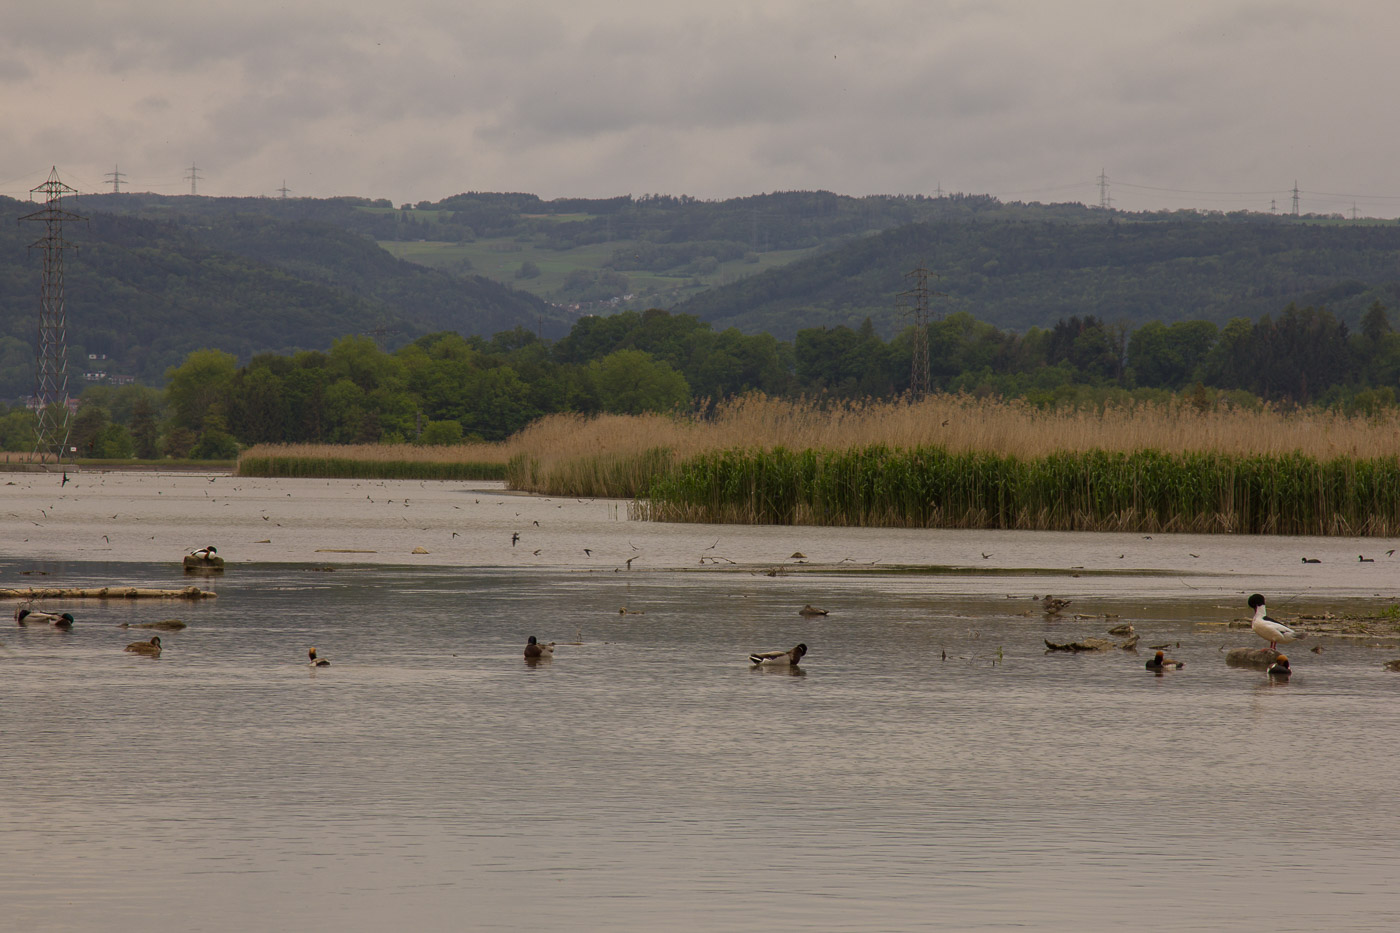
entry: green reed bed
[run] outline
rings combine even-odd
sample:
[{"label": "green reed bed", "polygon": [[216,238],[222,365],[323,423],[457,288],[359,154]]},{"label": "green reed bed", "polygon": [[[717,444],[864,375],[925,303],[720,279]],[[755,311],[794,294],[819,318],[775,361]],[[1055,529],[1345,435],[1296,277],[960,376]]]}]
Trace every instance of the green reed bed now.
[{"label": "green reed bed", "polygon": [[506,464],[485,462],[385,460],[336,457],[295,456],[244,456],[237,463],[237,475],[254,477],[299,478],[456,480],[503,480],[506,475]]},{"label": "green reed bed", "polygon": [[1025,457],[971,451],[953,453],[939,447],[895,448],[873,446],[844,450],[723,450],[697,455],[656,476],[636,510],[638,517],[661,521],[868,526],[1347,535],[1385,536],[1400,533],[1400,464],[1395,457],[1318,459],[1300,454],[1243,456],[1212,453],[1110,452],[1095,450]]}]

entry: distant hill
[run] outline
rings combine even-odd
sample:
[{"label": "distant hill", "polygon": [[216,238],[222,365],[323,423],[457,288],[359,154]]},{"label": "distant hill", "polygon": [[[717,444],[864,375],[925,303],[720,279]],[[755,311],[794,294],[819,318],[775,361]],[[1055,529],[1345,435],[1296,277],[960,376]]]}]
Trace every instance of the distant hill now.
[{"label": "distant hill", "polygon": [[[988,196],[848,196],[795,190],[713,202],[659,195],[543,200],[532,194],[471,192],[409,206],[365,198],[219,198],[133,194],[84,195],[65,204],[90,220],[68,230],[67,300],[74,373],[87,369],[87,354],[106,354],[100,369],[153,382],[194,348],[213,346],[239,355],[323,348],[347,333],[375,333],[393,347],[435,329],[485,336],[520,326],[558,338],[583,314],[658,307],[693,315],[714,325],[791,339],[802,328],[872,321],[883,336],[893,336],[910,322],[895,297],[910,286],[905,273],[922,264],[935,274],[933,314],[963,311],[1003,329],[1024,330],[1078,314],[1132,327],[1153,320],[1256,318],[1290,303],[1324,306],[1352,325],[1372,301],[1400,305],[1400,225],[1253,214],[1123,213],[1070,204],[1004,203]],[[39,205],[0,198],[0,397],[15,397],[31,390],[40,272],[39,256],[26,247],[43,234],[40,225],[14,222]]]},{"label": "distant hill", "polygon": [[1198,318],[1216,322],[1277,312],[1290,303],[1325,306],[1353,325],[1373,300],[1395,307],[1400,291],[1400,224],[1332,224],[1253,215],[1235,219],[1190,215],[1099,215],[1093,224],[1013,221],[918,223],[863,238],[680,302],[671,310],[751,333],[766,332],[787,340],[803,327],[859,323],[868,315],[886,336],[908,325],[910,317],[898,309],[897,294],[912,285],[906,274],[921,264],[939,278],[930,278],[933,314],[967,311],[980,320],[1014,330],[1053,325],[1059,318],[1088,315],[1133,326],[1155,320],[1167,323]]},{"label": "distant hill", "polygon": [[[560,337],[571,325],[564,315],[539,299],[480,276],[453,275],[394,258],[370,239],[324,219],[282,218],[238,210],[194,212],[161,208],[178,199],[155,199],[149,209],[109,212],[100,209],[126,196],[83,197],[65,201],[65,207],[85,215],[88,223],[67,225],[64,235],[76,249],[64,255],[71,374],[94,368],[155,383],[193,348],[216,347],[246,358],[258,352],[327,348],[334,339],[352,333],[375,333],[395,345],[436,329],[486,335],[521,326]],[[0,198],[0,396],[14,397],[32,390],[42,256],[27,247],[44,234],[42,224],[16,222],[40,205]],[[86,353],[106,356],[89,368]],[[323,213],[333,216],[344,207],[332,203]],[[141,207],[141,196],[132,196],[131,207]]]}]

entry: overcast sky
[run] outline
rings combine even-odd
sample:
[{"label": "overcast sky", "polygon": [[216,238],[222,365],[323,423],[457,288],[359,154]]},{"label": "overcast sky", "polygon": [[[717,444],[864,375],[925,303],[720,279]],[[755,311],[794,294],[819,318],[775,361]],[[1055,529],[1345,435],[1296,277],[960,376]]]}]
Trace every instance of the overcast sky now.
[{"label": "overcast sky", "polygon": [[26,199],[53,167],[79,191],[111,190],[111,172],[123,173],[123,190],[188,193],[195,164],[199,195],[275,196],[284,183],[293,196],[359,195],[401,202],[434,201],[464,191],[525,191],[548,197],[662,193],[716,199],[778,190],[825,189],[844,194],[990,193],[1006,200],[1099,202],[1102,170],[1115,208],[1289,209],[1296,178],[1304,211],[1400,216],[1400,120],[1395,119],[1400,5],[1394,0],[693,0],[238,0],[60,0],[7,6],[0,31],[0,194]]}]

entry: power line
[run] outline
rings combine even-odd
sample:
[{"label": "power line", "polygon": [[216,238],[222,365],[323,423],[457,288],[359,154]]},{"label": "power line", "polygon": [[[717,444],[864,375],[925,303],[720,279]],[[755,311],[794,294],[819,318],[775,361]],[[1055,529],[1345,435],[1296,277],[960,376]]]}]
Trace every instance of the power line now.
[{"label": "power line", "polygon": [[111,179],[112,187],[112,193],[119,194],[121,181],[126,178],[126,174],[119,172],[119,165],[114,165],[114,172],[107,173],[104,177]]},{"label": "power line", "polygon": [[185,176],[190,182],[190,194],[193,196],[197,195],[197,181],[203,177],[198,174],[196,163],[192,163],[189,173]]}]

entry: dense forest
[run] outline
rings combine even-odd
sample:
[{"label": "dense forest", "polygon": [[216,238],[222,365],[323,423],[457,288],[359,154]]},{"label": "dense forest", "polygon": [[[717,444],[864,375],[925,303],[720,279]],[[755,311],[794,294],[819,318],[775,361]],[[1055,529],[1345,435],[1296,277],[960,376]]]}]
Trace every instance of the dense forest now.
[{"label": "dense forest", "polygon": [[[713,402],[748,392],[833,399],[897,396],[910,390],[913,328],[884,341],[871,324],[800,329],[793,341],[714,328],[693,316],[652,310],[582,318],[563,339],[551,341],[521,327],[484,337],[436,331],[388,353],[363,335],[340,338],[326,351],[258,354],[244,365],[224,350],[198,349],[168,371],[163,391],[141,385],[89,387],[73,424],[72,442],[84,457],[230,457],[243,445],[261,442],[452,443],[468,438],[501,440],[543,414],[560,411],[601,412],[685,411],[703,416]],[[1394,406],[1400,382],[1400,340],[1383,305],[1373,304],[1354,333],[1327,309],[1289,305],[1258,320],[1152,322],[1131,332],[1091,316],[1063,318],[1051,327],[1017,333],[957,312],[929,325],[931,387],[938,390],[1023,398],[1039,406],[1086,405],[1178,395],[1196,406],[1329,405],[1351,413],[1371,413]],[[0,446],[9,451],[32,448],[33,414],[18,406],[0,413]]]}]

